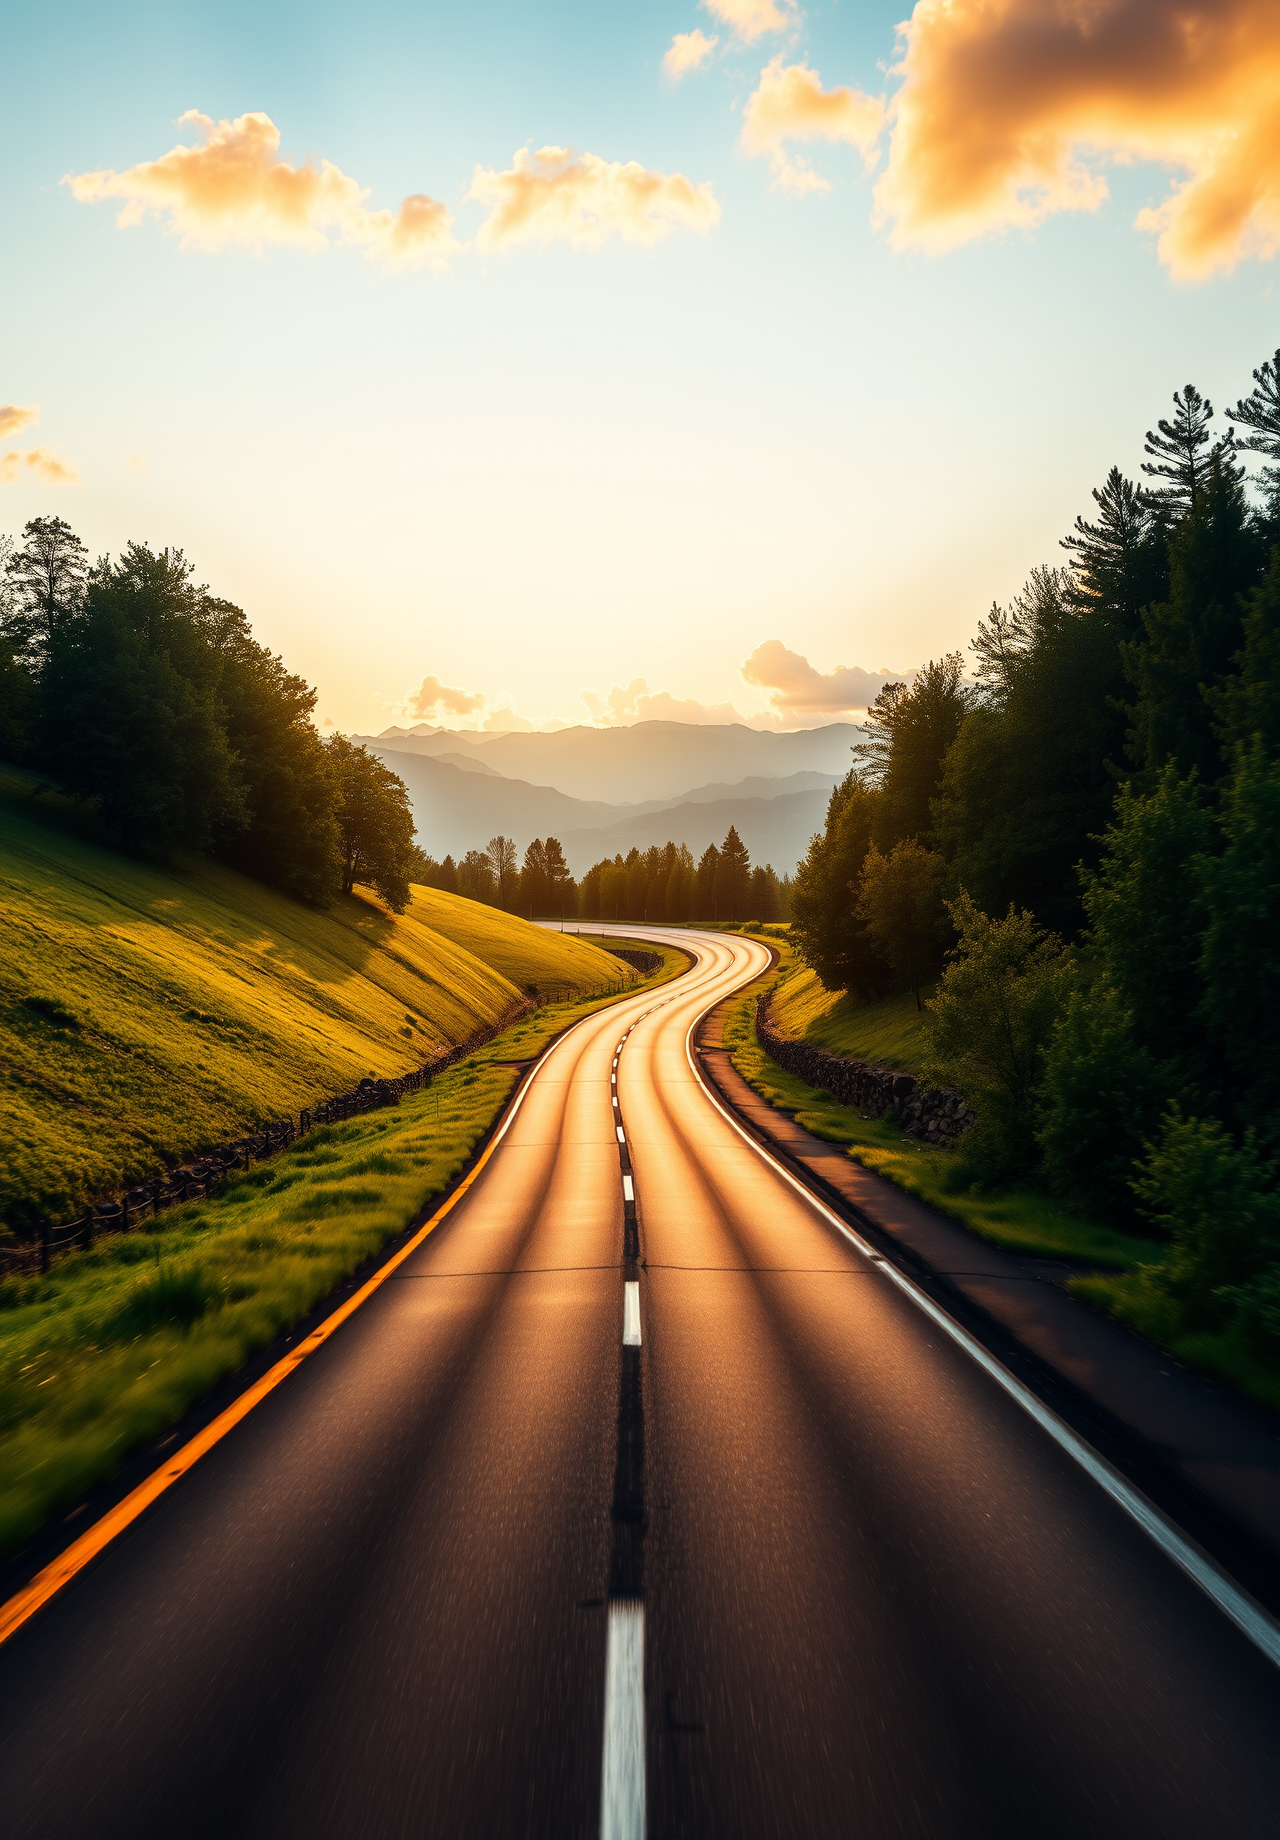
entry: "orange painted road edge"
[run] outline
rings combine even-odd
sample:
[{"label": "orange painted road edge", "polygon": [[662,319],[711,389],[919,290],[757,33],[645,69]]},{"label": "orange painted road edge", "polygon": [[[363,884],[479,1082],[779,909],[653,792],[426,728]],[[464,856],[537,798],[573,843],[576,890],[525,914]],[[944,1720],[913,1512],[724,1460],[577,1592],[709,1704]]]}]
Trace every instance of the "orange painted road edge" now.
[{"label": "orange painted road edge", "polygon": [[187,1471],[307,1358],[313,1355],[419,1245],[468,1191],[501,1141],[501,1132],[492,1137],[470,1172],[414,1236],[356,1292],[214,1420],[188,1442],[0,1608],[0,1643],[4,1642]]}]

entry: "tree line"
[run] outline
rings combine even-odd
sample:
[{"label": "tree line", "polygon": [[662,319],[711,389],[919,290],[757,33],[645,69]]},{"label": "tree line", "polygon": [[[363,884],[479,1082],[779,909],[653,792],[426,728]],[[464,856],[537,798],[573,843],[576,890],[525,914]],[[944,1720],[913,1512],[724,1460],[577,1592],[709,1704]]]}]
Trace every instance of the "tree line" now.
[{"label": "tree line", "polygon": [[37,769],[48,783],[95,810],[107,833],[124,848],[166,856],[176,850],[208,854],[302,898],[321,903],[361,882],[402,912],[418,861],[411,807],[403,783],[372,755],[340,734],[323,741],[311,722],[316,692],[253,638],[242,610],[195,583],[183,552],[130,543],[120,557],[91,564],[84,546],[61,518],[34,518],[18,542],[0,539],[0,757]]},{"label": "tree line", "polygon": [[[825,985],[867,999],[940,976],[929,1014],[930,1076],[963,1092],[980,1119],[958,1156],[957,1182],[1032,1181],[1092,1214],[1170,1236],[1172,1256],[1146,1277],[1183,1329],[1240,1335],[1280,1346],[1280,358],[1261,364],[1215,440],[1212,405],[1190,384],[1146,438],[1142,485],[1113,468],[1063,543],[1062,564],[1038,568],[1009,607],[993,606],[973,641],[971,671],[959,653],[929,663],[911,684],[886,688],[795,880],[792,934]],[[1245,456],[1269,463],[1249,479]]]},{"label": "tree line", "polygon": [[578,882],[573,878],[557,838],[533,839],[520,862],[514,841],[502,834],[455,860],[451,854],[440,863],[426,857],[419,878],[427,885],[531,917],[555,917],[650,923],[778,921],[789,917],[790,878],[779,878],[770,864],[752,866],[749,852],[732,825],[721,846],[709,845],[697,862],[686,845],[670,842],[596,862]]}]

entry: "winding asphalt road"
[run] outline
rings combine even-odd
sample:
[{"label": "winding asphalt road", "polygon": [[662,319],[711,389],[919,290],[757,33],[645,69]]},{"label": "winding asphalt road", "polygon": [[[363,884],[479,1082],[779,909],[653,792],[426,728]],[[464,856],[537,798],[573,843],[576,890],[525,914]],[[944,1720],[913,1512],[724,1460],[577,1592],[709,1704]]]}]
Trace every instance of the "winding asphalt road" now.
[{"label": "winding asphalt road", "polygon": [[[764,963],[750,939],[686,935],[699,963],[683,980],[594,1016],[562,1039],[536,1073],[486,1170],[457,1208],[341,1330],[0,1651],[0,1817],[10,1840],[158,1840],[170,1836],[276,1840],[680,1835],[821,1840],[1260,1839],[1274,1830],[1279,1673],[1111,1498],[928,1316],[734,1129],[696,1078],[685,1040],[698,1015]],[[636,1195],[640,1258],[628,1257],[625,1187]]]}]

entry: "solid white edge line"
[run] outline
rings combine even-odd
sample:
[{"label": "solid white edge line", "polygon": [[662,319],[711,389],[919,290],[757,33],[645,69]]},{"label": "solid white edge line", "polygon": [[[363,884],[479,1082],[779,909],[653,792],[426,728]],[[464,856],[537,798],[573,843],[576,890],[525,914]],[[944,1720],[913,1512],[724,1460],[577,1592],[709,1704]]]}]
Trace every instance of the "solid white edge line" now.
[{"label": "solid white edge line", "polygon": [[620,1599],[608,1604],[600,1821],[600,1840],[644,1840],[646,1824],[644,1697],[644,1609],[637,1599]]},{"label": "solid white edge line", "polygon": [[909,1301],[930,1318],[1031,1417],[1210,1599],[1217,1607],[1273,1664],[1280,1667],[1280,1629],[1263,1608],[1227,1578],[1210,1559],[1185,1537],[1163,1513],[1083,1440],[916,1285],[858,1235],[802,1183],[735,1119],[703,1080],[692,1051],[692,1034],[714,1003],[692,1021],[685,1037],[686,1056],[695,1080],[711,1104],[746,1144],[783,1178],[794,1191],[892,1281]]},{"label": "solid white edge line", "polygon": [[632,1280],[624,1282],[624,1321],[622,1341],[624,1346],[641,1346],[641,1332],[639,1282]]}]

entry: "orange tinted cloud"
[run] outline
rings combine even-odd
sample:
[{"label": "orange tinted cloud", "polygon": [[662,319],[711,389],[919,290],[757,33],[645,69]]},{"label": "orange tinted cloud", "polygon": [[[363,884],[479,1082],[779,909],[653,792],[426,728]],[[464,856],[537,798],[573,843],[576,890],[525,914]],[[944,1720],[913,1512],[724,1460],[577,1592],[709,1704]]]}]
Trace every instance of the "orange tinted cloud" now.
[{"label": "orange tinted cloud", "polygon": [[408,697],[404,706],[406,712],[425,719],[437,711],[447,715],[462,716],[472,715],[486,707],[487,699],[482,692],[472,692],[445,685],[434,674],[423,678],[420,687]]},{"label": "orange tinted cloud", "polygon": [[896,244],[946,248],[993,229],[1033,225],[1055,210],[1096,208],[1107,196],[1102,161],[1156,160],[1186,175],[1162,203],[1139,214],[1138,227],[1158,234],[1160,258],[1180,277],[1200,277],[1249,255],[1271,256],[1280,244],[1280,8],[1274,0],[920,0],[906,26],[888,167],[877,189],[877,206]]},{"label": "orange tinted cloud", "polygon": [[689,32],[676,34],[662,60],[662,67],[666,75],[676,81],[689,71],[697,68],[708,60],[719,43],[718,36],[707,37],[699,28]]},{"label": "orange tinted cloud", "polygon": [[37,421],[40,413],[38,404],[27,405],[5,404],[0,406],[0,439],[9,438]]},{"label": "orange tinted cloud", "polygon": [[64,177],[79,202],[124,201],[116,222],[126,227],[140,223],[150,210],[166,216],[184,243],[214,250],[232,244],[292,243],[325,249],[330,232],[390,267],[410,267],[441,261],[455,250],[447,208],[422,194],[406,197],[397,212],[367,210],[368,191],[328,160],[291,165],[278,157],[280,134],[270,117],[260,112],[216,122],[194,110],[181,117],[204,137],[197,147],[178,145],[158,159],[131,167],[126,172],[100,171]]},{"label": "orange tinted cloud", "polygon": [[24,470],[46,484],[57,485],[79,483],[79,476],[74,467],[63,461],[53,450],[40,447],[24,452],[12,450],[0,457],[0,484],[13,484]]},{"label": "orange tinted cloud", "polygon": [[577,246],[597,247],[614,234],[632,242],[652,245],[675,225],[704,232],[716,227],[721,210],[709,184],[696,185],[682,174],[660,174],[633,162],[610,162],[592,154],[551,146],[533,152],[518,149],[507,172],[476,168],[469,197],[491,210],[476,239],[478,249],[495,249],[519,242],[565,240]]},{"label": "orange tinted cloud", "polygon": [[822,673],[805,658],[785,646],[780,640],[761,643],[741,666],[741,675],[748,684],[768,690],[775,712],[838,712],[869,707],[885,683],[909,679],[914,673],[869,672],[861,667],[837,667],[829,673]]},{"label": "orange tinted cloud", "polygon": [[799,193],[830,188],[804,161],[787,154],[785,142],[799,140],[822,140],[852,144],[871,159],[885,120],[885,101],[844,86],[825,91],[818,73],[799,63],[784,67],[779,55],[763,69],[757,89],[749,98],[744,111],[741,144],[749,155],[769,154],[775,187]]},{"label": "orange tinted cloud", "polygon": [[795,22],[790,5],[779,6],[775,0],[702,0],[706,10],[728,27],[732,29],[738,38],[750,42],[764,35],[789,30]]}]

